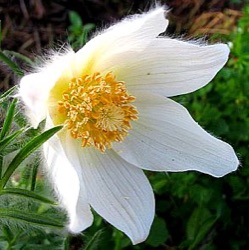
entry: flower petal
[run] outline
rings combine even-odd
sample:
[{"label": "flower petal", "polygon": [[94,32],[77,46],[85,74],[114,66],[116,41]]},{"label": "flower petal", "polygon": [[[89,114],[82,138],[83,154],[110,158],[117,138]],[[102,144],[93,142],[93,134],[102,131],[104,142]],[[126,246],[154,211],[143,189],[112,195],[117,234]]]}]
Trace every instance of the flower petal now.
[{"label": "flower petal", "polygon": [[91,225],[93,221],[93,217],[87,199],[86,190],[83,182],[81,178],[81,170],[77,164],[77,163],[73,166],[68,160],[61,145],[61,143],[58,137],[55,136],[48,141],[48,142],[44,144],[44,154],[46,161],[46,166],[51,179],[51,183],[53,184],[58,196],[60,201],[67,211],[69,216],[69,222],[68,229],[73,233],[79,233],[83,230]]},{"label": "flower petal", "polygon": [[145,169],[160,171],[178,171],[195,170],[218,177],[222,176],[237,169],[239,162],[231,146],[228,144],[210,135],[197,124],[191,117],[188,112],[184,107],[169,99],[161,96],[146,94],[137,98],[136,105],[139,111],[139,120],[133,123],[133,128],[123,143],[115,143],[114,148],[119,155],[132,164]]},{"label": "flower petal", "polygon": [[42,75],[38,73],[34,73],[26,76],[21,79],[19,91],[18,96],[20,96],[25,105],[27,115],[30,120],[32,126],[36,128],[42,120],[46,118],[47,109],[46,108],[45,101],[48,97],[48,93],[47,91],[43,91],[44,89],[41,79],[42,79]]},{"label": "flower petal", "polygon": [[135,52],[117,55],[113,57],[111,62],[113,66],[107,62],[103,67],[114,71],[119,80],[125,81],[130,92],[135,95],[139,91],[148,91],[164,95],[168,97],[192,92],[206,85],[217,73],[224,65],[228,59],[229,51],[228,45],[220,44],[206,46],[196,43],[185,42],[166,37],[155,38],[152,43],[148,45],[144,51],[140,52]]},{"label": "flower petal", "polygon": [[17,96],[21,97],[21,98],[24,103],[26,108],[27,114],[33,127],[37,127],[42,120],[46,118],[47,112],[47,101],[51,90],[59,78],[66,74],[70,74],[68,72],[70,69],[70,63],[75,54],[73,51],[69,50],[62,55],[51,55],[51,61],[40,70],[36,73],[30,74],[23,77],[20,82],[19,89]]},{"label": "flower petal", "polygon": [[[101,153],[97,150],[93,148],[81,148],[79,143],[74,147],[82,166],[82,178],[87,189],[87,193],[90,204],[98,214],[121,231],[128,235],[134,244],[144,241],[147,237],[153,220],[155,211],[154,197],[152,189],[147,179],[142,170],[133,166],[126,162],[111,150]],[[67,144],[69,146],[73,139],[68,139]]]},{"label": "flower petal", "polygon": [[141,51],[156,37],[166,29],[168,22],[165,17],[165,8],[158,6],[146,13],[131,16],[126,18],[114,25],[98,34],[92,39],[81,49],[76,53],[75,70],[76,74],[82,74],[82,72],[88,73],[92,70],[96,71],[101,70],[101,67],[110,62],[113,55],[133,51]]}]

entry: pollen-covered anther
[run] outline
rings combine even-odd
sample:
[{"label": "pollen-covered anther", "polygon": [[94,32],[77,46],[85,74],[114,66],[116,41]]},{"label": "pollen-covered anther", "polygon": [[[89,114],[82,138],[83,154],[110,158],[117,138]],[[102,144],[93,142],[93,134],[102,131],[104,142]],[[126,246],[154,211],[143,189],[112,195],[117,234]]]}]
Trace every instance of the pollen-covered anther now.
[{"label": "pollen-covered anther", "polygon": [[119,142],[123,141],[128,132],[131,128],[131,120],[138,120],[138,113],[136,108],[131,103],[135,101],[135,97],[128,94],[124,82],[116,80],[114,75],[110,72],[103,76],[99,73],[95,73],[91,75],[85,75],[79,78],[73,78],[68,85],[68,89],[63,93],[62,98],[58,103],[58,109],[66,118],[64,123],[74,139],[80,139],[82,147],[93,146],[102,152],[111,147],[113,142]]}]

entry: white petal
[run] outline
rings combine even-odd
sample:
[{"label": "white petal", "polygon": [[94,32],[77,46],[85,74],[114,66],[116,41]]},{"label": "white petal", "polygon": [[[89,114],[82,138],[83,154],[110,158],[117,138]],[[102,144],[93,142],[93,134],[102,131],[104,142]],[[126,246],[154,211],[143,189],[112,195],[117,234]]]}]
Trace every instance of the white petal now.
[{"label": "white petal", "polygon": [[191,117],[188,112],[184,107],[169,99],[160,96],[143,94],[143,97],[138,98],[136,105],[139,111],[139,120],[133,123],[133,128],[123,143],[115,143],[114,148],[119,155],[132,164],[145,169],[160,171],[178,171],[195,170],[218,177],[222,176],[237,169],[239,163],[234,151],[230,145],[210,135],[197,124]]},{"label": "white petal", "polygon": [[75,54],[71,51],[67,51],[64,55],[55,55],[51,56],[51,61],[40,70],[38,68],[38,73],[29,74],[23,77],[20,82],[19,89],[17,96],[21,97],[27,111],[27,116],[28,116],[33,127],[37,127],[42,120],[46,118],[47,112],[47,102],[49,95],[50,91],[53,87],[62,74],[65,74],[65,70],[68,72],[70,69],[70,64]]},{"label": "white petal", "polygon": [[111,62],[113,55],[121,53],[123,54],[127,52],[134,51],[141,51],[156,37],[166,29],[168,22],[165,17],[165,9],[162,7],[157,7],[146,13],[137,15],[133,15],[124,19],[116,24],[98,34],[97,36],[92,39],[80,50],[76,54],[75,68],[77,72],[76,74],[82,74],[83,71],[87,72],[92,70],[97,71],[101,71],[105,64]]},{"label": "white petal", "polygon": [[[225,44],[219,44],[206,46],[163,37],[164,38],[157,38],[141,52],[135,52],[117,55],[113,57],[111,62],[107,63],[104,67],[113,69],[119,80],[125,81],[130,92],[135,95],[137,91],[148,91],[164,95],[168,97],[192,92],[202,87],[208,83],[224,65],[228,59],[229,49]],[[113,66],[108,66],[112,63]]]},{"label": "white petal", "polygon": [[42,78],[44,76],[38,73],[34,73],[26,76],[21,79],[19,91],[18,96],[20,96],[25,105],[26,111],[29,118],[32,126],[36,128],[43,119],[45,119],[47,113],[47,109],[45,103],[48,97],[48,91],[44,91],[44,86],[41,84],[43,83]]},{"label": "white petal", "polygon": [[126,162],[111,150],[108,150],[103,154],[93,148],[81,148],[76,146],[74,151],[77,151],[79,160],[81,161],[82,169],[82,177],[87,189],[87,193],[90,204],[98,214],[102,216],[106,220],[117,228],[125,233],[132,240],[133,244],[136,244],[143,241],[147,238],[154,216],[155,210],[154,197],[152,189],[147,179],[142,170],[133,166]]},{"label": "white petal", "polygon": [[77,160],[74,165],[71,164],[65,154],[60,142],[59,137],[55,136],[48,141],[48,142],[44,144],[44,154],[46,161],[47,171],[51,179],[51,183],[52,183],[56,191],[59,198],[59,201],[66,210],[69,216],[69,222],[68,229],[73,233],[79,233],[83,230],[91,225],[93,221],[93,217],[88,202],[85,187],[81,177],[81,170],[77,164]]}]

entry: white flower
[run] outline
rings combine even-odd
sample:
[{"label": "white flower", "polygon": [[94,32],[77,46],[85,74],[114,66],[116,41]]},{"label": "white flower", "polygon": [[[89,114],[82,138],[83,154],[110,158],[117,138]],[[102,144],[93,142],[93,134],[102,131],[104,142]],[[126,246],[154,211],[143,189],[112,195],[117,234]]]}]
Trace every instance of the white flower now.
[{"label": "white flower", "polygon": [[225,64],[229,53],[228,46],[221,44],[207,46],[159,36],[165,29],[168,22],[164,16],[165,11],[161,6],[146,13],[129,17],[101,32],[76,53],[70,50],[55,57],[43,68],[22,78],[20,83],[19,94],[25,105],[29,117],[34,127],[46,117],[46,128],[63,123],[65,128],[45,144],[44,149],[48,170],[59,198],[69,215],[69,230],[73,233],[78,233],[91,225],[93,220],[90,206],[107,221],[129,236],[134,244],[144,241],[148,235],[154,215],[155,203],[152,189],[142,169],[157,171],[177,171],[195,170],[219,177],[237,169],[239,162],[231,146],[205,132],[191,117],[185,108],[168,98],[174,96],[192,92],[206,85]]}]

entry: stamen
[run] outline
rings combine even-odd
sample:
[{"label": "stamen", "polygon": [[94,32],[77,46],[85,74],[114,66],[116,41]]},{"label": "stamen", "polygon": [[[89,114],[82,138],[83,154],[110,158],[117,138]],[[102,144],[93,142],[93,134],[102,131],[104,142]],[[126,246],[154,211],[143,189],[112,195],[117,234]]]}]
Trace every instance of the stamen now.
[{"label": "stamen", "polygon": [[68,89],[62,94],[62,100],[58,101],[58,111],[68,118],[64,122],[71,135],[75,139],[81,139],[81,143],[82,147],[88,147],[93,146],[102,152],[111,147],[113,142],[119,142],[123,141],[128,132],[131,127],[131,120],[138,120],[138,113],[135,107],[129,103],[135,102],[135,97],[128,94],[125,87],[125,83],[116,80],[114,75],[110,72],[103,76],[100,73],[96,73],[92,75],[85,75],[79,78],[73,78],[68,85]]}]

